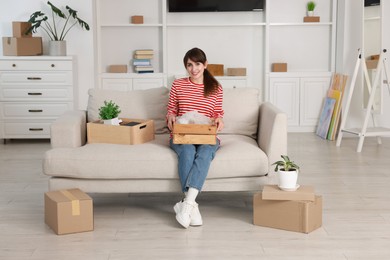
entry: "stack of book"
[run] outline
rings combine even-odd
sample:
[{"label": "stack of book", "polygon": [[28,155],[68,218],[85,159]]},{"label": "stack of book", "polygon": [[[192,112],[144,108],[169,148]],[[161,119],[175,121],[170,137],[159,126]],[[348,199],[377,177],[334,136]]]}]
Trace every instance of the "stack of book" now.
[{"label": "stack of book", "polygon": [[134,53],[133,65],[136,73],[153,73],[154,71],[153,67],[152,66],[151,61],[153,58],[154,53],[152,49],[142,49],[140,50],[136,50]]}]

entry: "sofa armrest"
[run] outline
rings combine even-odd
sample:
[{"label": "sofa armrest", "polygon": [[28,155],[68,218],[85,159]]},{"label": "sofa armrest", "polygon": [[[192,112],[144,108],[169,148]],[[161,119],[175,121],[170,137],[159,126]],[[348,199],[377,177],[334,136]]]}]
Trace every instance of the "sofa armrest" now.
[{"label": "sofa armrest", "polygon": [[86,111],[82,110],[76,110],[74,111],[67,111],[53,122],[51,126],[51,145],[53,148],[62,147],[70,148],[79,147],[85,145],[86,141]]},{"label": "sofa armrest", "polygon": [[287,117],[285,113],[284,113],[272,104],[268,102],[265,102],[260,105],[259,117],[259,121],[257,141],[260,148],[267,154],[269,161],[269,173],[274,173],[274,167],[270,165],[281,158],[279,156],[287,154]]}]

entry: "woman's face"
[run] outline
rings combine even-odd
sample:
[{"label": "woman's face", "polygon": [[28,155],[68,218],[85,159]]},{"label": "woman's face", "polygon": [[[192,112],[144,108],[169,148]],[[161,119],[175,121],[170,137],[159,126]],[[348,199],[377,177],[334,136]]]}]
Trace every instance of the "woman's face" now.
[{"label": "woman's face", "polygon": [[195,62],[190,59],[189,58],[186,65],[186,69],[191,79],[194,83],[197,83],[202,84],[203,82],[203,73],[207,66],[207,62],[204,64],[200,62]]}]

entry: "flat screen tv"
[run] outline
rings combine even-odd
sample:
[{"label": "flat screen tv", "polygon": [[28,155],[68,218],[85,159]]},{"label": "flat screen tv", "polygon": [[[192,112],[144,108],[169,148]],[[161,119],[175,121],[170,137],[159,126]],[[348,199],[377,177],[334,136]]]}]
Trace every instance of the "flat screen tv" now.
[{"label": "flat screen tv", "polygon": [[365,6],[373,6],[380,5],[380,0],[365,0],[364,5]]},{"label": "flat screen tv", "polygon": [[246,11],[254,11],[263,10],[264,0],[168,0],[168,8],[169,12],[223,12]]}]

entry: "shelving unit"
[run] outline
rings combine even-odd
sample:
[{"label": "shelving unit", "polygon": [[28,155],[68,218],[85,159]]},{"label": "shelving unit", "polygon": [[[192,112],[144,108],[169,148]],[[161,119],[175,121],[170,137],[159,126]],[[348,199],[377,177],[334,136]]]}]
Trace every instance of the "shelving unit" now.
[{"label": "shelving unit", "polygon": [[[303,19],[306,14],[306,0],[265,0],[265,11],[239,12],[220,12],[170,13],[167,9],[167,0],[149,0],[139,1],[117,0],[96,0],[97,55],[98,59],[96,70],[99,84],[104,88],[129,90],[147,87],[169,86],[175,77],[186,73],[182,61],[184,53],[192,47],[198,47],[204,50],[208,57],[209,63],[224,64],[225,68],[240,67],[247,67],[247,76],[243,78],[225,77],[219,79],[224,87],[255,87],[262,90],[262,100],[269,101],[284,109],[291,119],[290,131],[314,131],[320,113],[322,100],[328,87],[332,73],[335,69],[336,16],[337,0],[323,0],[317,4],[315,15],[320,16],[321,23],[304,23]],[[106,66],[113,64],[129,64],[134,50],[149,48],[155,50],[155,57],[153,63],[156,73],[140,75],[130,72],[123,75],[119,74],[106,73]],[[271,65],[276,62],[288,62],[288,73],[271,73]],[[138,25],[129,24],[129,20],[132,15],[144,15],[144,24]],[[290,81],[291,89],[284,89],[286,81]],[[296,96],[299,100],[293,100]]]},{"label": "shelving unit", "polygon": [[[98,0],[95,2],[96,38],[96,52],[97,62],[95,70],[97,75],[97,80],[99,87],[104,88],[122,90],[129,90],[163,86],[166,85],[165,68],[165,52],[166,26],[165,22],[166,8],[166,2],[155,0],[145,0],[138,2],[123,0]],[[140,74],[134,73],[131,63],[134,51],[138,49],[154,49],[154,57],[152,61],[155,73],[151,74]],[[108,65],[125,64],[128,66],[128,73],[107,73]],[[145,24],[131,24],[130,19],[132,15],[140,15],[144,16]]]},{"label": "shelving unit", "polygon": [[[302,19],[306,16],[305,9],[307,1],[301,0],[292,1],[284,0],[267,0],[266,37],[267,41],[265,54],[267,66],[265,70],[266,80],[265,97],[288,114],[288,131],[293,132],[314,132],[317,125],[323,100],[329,87],[331,76],[335,70],[336,26],[336,19],[337,1],[329,0],[318,2],[314,15],[320,17],[320,23],[305,23]],[[287,72],[271,72],[272,63],[282,63],[287,63],[288,68]],[[287,12],[278,11],[282,5]]]},{"label": "shelving unit", "polygon": [[[148,0],[141,2],[134,2],[123,0],[97,0],[95,4],[97,36],[96,49],[97,63],[96,67],[97,81],[102,88],[128,90],[146,87],[169,86],[177,74],[186,74],[182,61],[182,57],[187,50],[196,46],[205,50],[210,63],[225,63],[225,68],[232,67],[247,67],[248,77],[220,77],[219,79],[224,87],[241,87],[249,85],[253,86],[256,81],[259,88],[264,86],[264,61],[256,58],[263,55],[264,46],[262,46],[265,23],[264,12],[206,13],[168,13],[166,0]],[[156,72],[152,74],[139,74],[133,73],[131,63],[133,50],[148,48],[155,50],[155,57],[152,62]],[[127,64],[129,68],[129,73],[122,74],[118,73],[107,73],[107,67],[113,64]],[[247,43],[242,44],[244,52],[234,43],[230,43],[232,35],[241,34],[241,38]],[[144,24],[130,24],[129,20],[132,15],[144,15]],[[260,48],[254,55],[251,50],[256,48],[260,42]],[[233,57],[228,57],[220,49],[224,49]],[[118,7],[122,8],[119,12],[115,11]],[[123,37],[131,33],[132,37]],[[219,35],[214,35],[217,29]],[[237,54],[231,54],[233,49]],[[199,35],[195,39],[192,35]],[[124,10],[132,10],[128,12]]]}]

